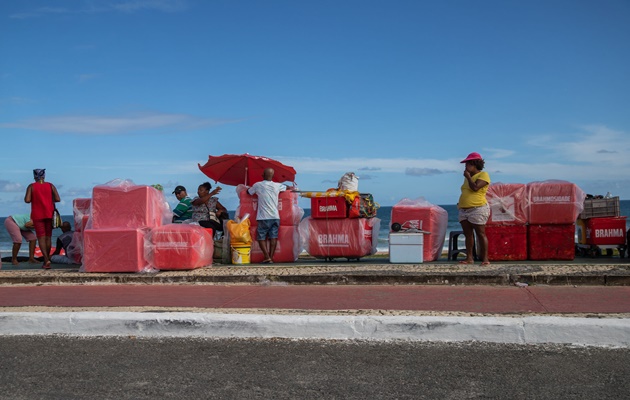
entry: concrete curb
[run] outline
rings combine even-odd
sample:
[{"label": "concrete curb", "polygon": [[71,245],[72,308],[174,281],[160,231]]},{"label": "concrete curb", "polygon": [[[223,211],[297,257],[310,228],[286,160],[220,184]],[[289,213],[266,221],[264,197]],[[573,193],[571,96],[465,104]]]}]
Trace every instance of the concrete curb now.
[{"label": "concrete curb", "polygon": [[76,275],[61,275],[57,274],[28,276],[24,275],[0,277],[0,285],[77,284],[204,284],[208,283],[229,284],[239,283],[252,284],[271,282],[281,282],[293,285],[309,285],[332,284],[346,285],[419,284],[446,285],[512,285],[517,282],[526,282],[530,284],[557,285],[587,285],[610,286],[630,286],[630,276],[622,275],[593,275],[509,274],[489,274],[471,273],[467,274],[457,273],[450,274],[440,273],[385,275],[356,273],[358,274],[290,274],[286,275],[266,274],[236,275],[187,275],[181,276],[145,274],[119,274],[97,275],[84,274]]},{"label": "concrete curb", "polygon": [[499,343],[532,344],[546,343],[606,347],[630,347],[630,319],[611,319],[548,317],[445,317],[366,316],[274,315],[231,314],[171,312],[161,313],[108,312],[69,312],[49,313],[8,312],[0,314],[0,335],[47,335],[102,336],[175,337],[328,339],[347,340],[399,340],[441,342],[460,342],[473,341]]}]

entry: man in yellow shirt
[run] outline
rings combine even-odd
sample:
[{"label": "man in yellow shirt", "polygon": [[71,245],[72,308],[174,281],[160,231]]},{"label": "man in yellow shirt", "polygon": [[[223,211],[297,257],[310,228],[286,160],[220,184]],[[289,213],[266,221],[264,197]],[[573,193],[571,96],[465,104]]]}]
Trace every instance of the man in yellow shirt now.
[{"label": "man in yellow shirt", "polygon": [[473,152],[468,155],[461,163],[465,163],[465,169],[463,174],[465,179],[461,187],[461,194],[458,202],[459,216],[459,221],[464,231],[466,246],[466,259],[459,262],[462,264],[471,264],[474,262],[473,255],[473,249],[476,233],[478,240],[478,254],[482,261],[481,265],[489,265],[488,254],[488,241],[485,232],[485,226],[490,215],[490,209],[487,202],[486,195],[490,182],[489,174],[483,170],[485,163],[479,153]]}]

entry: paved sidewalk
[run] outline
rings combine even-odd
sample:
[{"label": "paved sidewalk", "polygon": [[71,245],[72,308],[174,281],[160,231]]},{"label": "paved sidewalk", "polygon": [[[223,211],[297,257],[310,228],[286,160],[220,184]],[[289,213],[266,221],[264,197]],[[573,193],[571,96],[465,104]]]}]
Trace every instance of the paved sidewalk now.
[{"label": "paved sidewalk", "polygon": [[77,285],[69,286],[57,285],[0,287],[0,304],[5,310],[9,307],[61,307],[78,309],[95,308],[130,307],[228,310],[236,309],[242,312],[250,311],[271,313],[275,310],[290,310],[294,312],[321,312],[374,313],[403,311],[416,314],[431,313],[462,313],[488,315],[536,314],[541,315],[630,314],[630,287],[582,286],[577,287],[565,286],[514,287],[504,286],[452,286],[390,285],[290,285],[275,286],[261,285],[157,285]]},{"label": "paved sidewalk", "polygon": [[17,267],[4,262],[0,274],[0,284],[61,284],[124,283],[148,284],[163,283],[237,283],[246,284],[272,282],[283,282],[289,284],[456,284],[470,285],[474,284],[511,285],[518,283],[557,285],[630,285],[630,259],[614,257],[582,258],[571,261],[545,261],[495,262],[488,266],[475,265],[461,265],[453,261],[439,261],[420,264],[390,264],[387,258],[374,256],[351,262],[340,260],[329,262],[301,257],[296,263],[229,265],[216,264],[212,266],[189,271],[162,271],[155,273],[81,273],[78,266],[71,266],[54,264],[52,270],[42,270],[39,264],[22,263]]},{"label": "paved sidewalk", "polygon": [[495,263],[486,267],[445,262],[405,265],[389,264],[380,257],[357,262],[305,260],[291,264],[228,266],[217,265],[192,271],[165,271],[154,273],[117,274],[91,274],[78,272],[78,267],[55,265],[51,272],[24,263],[17,267],[4,264],[0,274],[0,335],[94,335],[245,337],[282,337],[291,338],[446,341],[481,341],[505,343],[554,343],[630,347],[630,265],[626,259],[579,260],[572,262],[545,262]]}]

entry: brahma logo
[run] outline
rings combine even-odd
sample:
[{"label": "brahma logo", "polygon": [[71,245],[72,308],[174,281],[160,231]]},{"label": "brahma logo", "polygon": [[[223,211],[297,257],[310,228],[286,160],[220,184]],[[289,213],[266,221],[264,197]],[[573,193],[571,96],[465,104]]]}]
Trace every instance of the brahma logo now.
[{"label": "brahma logo", "polygon": [[321,213],[332,212],[336,212],[338,209],[336,205],[320,205],[319,208],[319,212]]},{"label": "brahma logo", "polygon": [[348,234],[341,233],[339,234],[318,234],[317,237],[318,245],[321,247],[348,247],[350,243]]},{"label": "brahma logo", "polygon": [[533,198],[533,202],[538,203],[568,203],[572,201],[570,196],[534,196]]},{"label": "brahma logo", "polygon": [[622,229],[595,229],[595,238],[625,238],[625,231]]}]

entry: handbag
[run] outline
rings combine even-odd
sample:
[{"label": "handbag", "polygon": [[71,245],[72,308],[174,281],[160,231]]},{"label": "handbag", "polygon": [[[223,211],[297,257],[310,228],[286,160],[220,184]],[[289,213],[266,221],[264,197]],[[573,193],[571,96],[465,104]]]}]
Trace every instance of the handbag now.
[{"label": "handbag", "polygon": [[62,224],[62,220],[59,211],[55,208],[54,207],[52,219],[52,224],[53,228],[60,228]]},{"label": "handbag", "polygon": [[51,189],[52,202],[54,207],[52,218],[52,225],[53,229],[60,228],[62,224],[62,220],[59,212],[57,208],[54,206],[55,202],[54,197],[54,193]]},{"label": "handbag", "polygon": [[211,221],[218,222],[216,223],[222,224],[222,223],[218,217],[217,218],[216,212],[210,211],[206,203],[205,205],[208,212],[208,220]]}]

